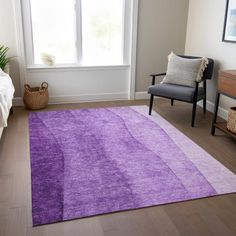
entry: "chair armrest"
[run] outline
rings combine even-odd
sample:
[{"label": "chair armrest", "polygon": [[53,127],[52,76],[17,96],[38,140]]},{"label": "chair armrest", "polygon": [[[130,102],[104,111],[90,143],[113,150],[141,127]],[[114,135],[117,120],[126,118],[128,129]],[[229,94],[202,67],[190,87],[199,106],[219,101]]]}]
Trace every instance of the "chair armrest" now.
[{"label": "chair armrest", "polygon": [[161,73],[157,74],[153,74],[149,75],[152,77],[152,85],[155,85],[155,81],[156,77],[161,76],[163,76],[167,74],[165,73]]},{"label": "chair armrest", "polygon": [[157,74],[152,74],[149,76],[155,77],[159,76],[163,76],[167,74],[165,73],[161,73]]}]

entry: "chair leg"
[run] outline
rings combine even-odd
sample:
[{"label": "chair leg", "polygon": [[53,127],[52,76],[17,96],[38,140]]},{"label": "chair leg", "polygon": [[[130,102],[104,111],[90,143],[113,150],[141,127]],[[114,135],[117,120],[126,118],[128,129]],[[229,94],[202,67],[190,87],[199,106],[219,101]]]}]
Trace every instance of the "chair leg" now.
[{"label": "chair leg", "polygon": [[207,90],[207,83],[205,79],[203,85],[204,90],[204,94],[203,105],[203,112],[206,113],[206,109],[207,97],[206,99],[207,94],[206,96]]},{"label": "chair leg", "polygon": [[175,105],[174,104],[174,99],[171,99],[171,106]]},{"label": "chair leg", "polygon": [[10,112],[11,116],[13,113],[13,107],[11,107]]},{"label": "chair leg", "polygon": [[150,99],[149,111],[149,115],[151,115],[153,105],[154,95],[151,94]]},{"label": "chair leg", "polygon": [[203,112],[206,113],[206,98],[204,98],[203,101]]},{"label": "chair leg", "polygon": [[213,118],[212,123],[212,125],[211,133],[214,137],[215,133],[215,128],[216,130],[215,124],[217,121],[218,110],[219,106],[220,94],[221,93],[217,92],[215,100],[215,105]]},{"label": "chair leg", "polygon": [[195,122],[196,110],[197,106],[197,102],[194,102],[193,104],[192,115],[192,119],[191,126],[194,127]]}]

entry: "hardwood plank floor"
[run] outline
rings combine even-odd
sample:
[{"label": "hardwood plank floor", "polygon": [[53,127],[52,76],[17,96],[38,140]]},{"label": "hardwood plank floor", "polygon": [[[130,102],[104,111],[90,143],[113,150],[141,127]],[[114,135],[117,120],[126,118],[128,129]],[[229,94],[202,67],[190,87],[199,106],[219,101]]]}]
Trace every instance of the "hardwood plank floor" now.
[{"label": "hardwood plank floor", "polygon": [[[14,113],[9,119],[9,123],[8,128],[4,130],[3,136],[0,142],[0,236],[92,236],[125,236],[184,235],[188,236],[197,235],[217,235],[221,236],[236,235],[236,194],[227,195],[173,204],[104,215],[66,222],[36,227],[32,228],[31,209],[30,161],[29,150],[28,117],[29,111],[24,110],[24,108],[15,108]],[[190,127],[191,113],[191,106],[185,103],[175,102],[174,108],[170,106],[170,101],[163,99],[155,100],[154,110],[158,111],[162,116],[207,151],[230,170],[236,173],[236,141],[217,131],[217,135],[214,137],[210,136],[211,116],[210,112],[204,115],[201,108],[198,109],[195,129]],[[148,100],[143,100],[139,101],[126,101],[106,102],[57,105],[50,106],[45,110],[71,109],[90,108],[95,107],[141,105],[148,105]]]}]

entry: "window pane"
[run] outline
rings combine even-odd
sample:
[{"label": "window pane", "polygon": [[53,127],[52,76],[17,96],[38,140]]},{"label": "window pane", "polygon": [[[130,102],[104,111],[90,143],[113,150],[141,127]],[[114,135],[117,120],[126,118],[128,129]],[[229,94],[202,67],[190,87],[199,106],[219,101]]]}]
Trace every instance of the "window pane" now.
[{"label": "window pane", "polygon": [[34,49],[34,56],[35,64],[42,64],[42,54],[52,55],[55,59],[55,63],[75,63],[77,55],[76,54],[76,46],[75,42],[76,37],[75,22],[75,7],[74,9],[75,0],[31,0],[31,9],[32,25]]},{"label": "window pane", "polygon": [[82,42],[83,60],[83,64],[95,65],[112,64],[123,64],[123,0],[82,0]]}]

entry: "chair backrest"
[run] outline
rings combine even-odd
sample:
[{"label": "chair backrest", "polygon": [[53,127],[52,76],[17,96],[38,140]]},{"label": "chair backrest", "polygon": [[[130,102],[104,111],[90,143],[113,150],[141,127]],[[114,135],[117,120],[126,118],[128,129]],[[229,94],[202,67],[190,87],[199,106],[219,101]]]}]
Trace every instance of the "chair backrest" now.
[{"label": "chair backrest", "polygon": [[[201,77],[205,80],[208,79],[208,80],[212,79],[213,72],[214,66],[214,60],[210,58],[208,58],[209,62],[208,65],[203,74],[203,77]],[[177,55],[184,58],[195,59],[202,58],[200,57],[193,56]]]}]

